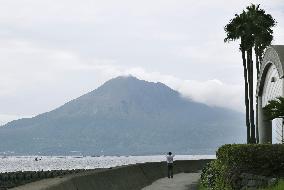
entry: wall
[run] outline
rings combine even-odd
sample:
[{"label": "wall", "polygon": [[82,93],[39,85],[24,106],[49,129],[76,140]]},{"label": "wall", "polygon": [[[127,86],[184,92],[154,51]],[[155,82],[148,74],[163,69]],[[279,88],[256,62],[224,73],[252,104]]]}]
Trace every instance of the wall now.
[{"label": "wall", "polygon": [[[166,163],[162,162],[158,163],[149,163],[124,166],[109,169],[105,169],[96,171],[84,172],[76,175],[72,174],[61,178],[47,179],[36,182],[31,183],[20,187],[13,188],[13,190],[137,190],[149,185],[156,180],[160,178],[166,177],[167,168],[166,167]],[[185,172],[183,173],[195,172],[202,169],[206,163],[212,160],[190,160],[188,161],[176,161],[174,164],[174,173],[178,173]]]}]

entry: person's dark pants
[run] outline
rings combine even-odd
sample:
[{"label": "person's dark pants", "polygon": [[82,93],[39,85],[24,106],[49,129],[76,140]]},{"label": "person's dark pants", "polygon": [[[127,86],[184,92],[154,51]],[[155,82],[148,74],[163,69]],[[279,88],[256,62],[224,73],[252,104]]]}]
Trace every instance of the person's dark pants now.
[{"label": "person's dark pants", "polygon": [[168,163],[167,167],[168,165],[168,178],[173,178],[173,164],[169,163]]}]

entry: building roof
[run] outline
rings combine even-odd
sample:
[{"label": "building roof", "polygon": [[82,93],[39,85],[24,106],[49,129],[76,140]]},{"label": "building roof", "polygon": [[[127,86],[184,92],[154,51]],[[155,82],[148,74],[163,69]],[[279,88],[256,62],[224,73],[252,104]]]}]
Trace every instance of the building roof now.
[{"label": "building roof", "polygon": [[282,64],[283,66],[284,62],[284,45],[272,45],[271,47],[276,51],[279,57]]},{"label": "building roof", "polygon": [[269,46],[266,50],[262,61],[261,64],[260,72],[257,83],[257,87],[256,91],[257,95],[261,95],[262,94],[262,90],[266,75],[267,72],[269,68],[272,64],[274,64],[278,72],[280,78],[283,78],[284,76],[284,45],[271,45],[273,46]]}]

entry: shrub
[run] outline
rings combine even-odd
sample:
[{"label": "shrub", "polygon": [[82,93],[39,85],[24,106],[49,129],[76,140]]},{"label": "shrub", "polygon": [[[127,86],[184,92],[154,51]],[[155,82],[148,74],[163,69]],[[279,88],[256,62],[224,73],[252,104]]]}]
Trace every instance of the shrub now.
[{"label": "shrub", "polygon": [[254,173],[259,175],[272,176],[278,176],[282,175],[281,172],[284,168],[284,145],[280,144],[235,144],[231,145],[224,145],[218,149],[216,156],[219,161],[223,164],[232,167],[237,168],[240,170],[249,171],[250,173]]},{"label": "shrub", "polygon": [[202,185],[208,188],[213,190],[226,189],[240,189],[240,177],[241,173],[249,173],[259,175],[278,177],[283,176],[284,166],[284,145],[278,144],[231,144],[227,145],[224,145],[218,149],[217,154],[216,152],[217,159],[207,164],[202,171],[201,177],[201,181]]},{"label": "shrub", "polygon": [[261,190],[283,190],[284,188],[284,180],[280,180],[277,184],[271,187],[269,187]]},{"label": "shrub", "polygon": [[209,163],[203,168],[201,176],[201,184],[205,187],[213,190],[228,189],[228,186],[225,179],[226,179],[226,176],[225,176],[227,169],[225,165],[221,165],[223,164],[218,160],[214,160]]}]

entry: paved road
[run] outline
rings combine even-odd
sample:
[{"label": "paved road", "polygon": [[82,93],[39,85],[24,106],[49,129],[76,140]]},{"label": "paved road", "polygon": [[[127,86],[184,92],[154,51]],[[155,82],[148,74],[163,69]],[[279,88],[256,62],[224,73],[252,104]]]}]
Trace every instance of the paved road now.
[{"label": "paved road", "polygon": [[200,177],[200,173],[183,173],[179,174],[175,174],[173,179],[163,178],[156,181],[151,185],[144,188],[141,190],[197,190],[197,184]]}]

